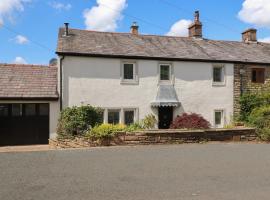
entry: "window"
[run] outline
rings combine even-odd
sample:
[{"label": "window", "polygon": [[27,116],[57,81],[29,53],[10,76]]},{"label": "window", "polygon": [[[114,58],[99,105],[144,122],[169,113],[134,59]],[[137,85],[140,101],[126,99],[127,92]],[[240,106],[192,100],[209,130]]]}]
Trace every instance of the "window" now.
[{"label": "window", "polygon": [[160,67],[160,80],[163,81],[168,81],[172,78],[170,78],[171,72],[171,66],[166,64],[161,64]]},{"label": "window", "polygon": [[126,80],[133,80],[134,78],[134,64],[125,63],[123,68],[124,78]]},{"label": "window", "polygon": [[21,116],[22,114],[22,104],[12,104],[12,116]]},{"label": "window", "polygon": [[223,111],[221,110],[216,110],[214,114],[215,126],[215,127],[220,128],[223,126]]},{"label": "window", "polygon": [[125,124],[128,125],[135,123],[134,122],[134,117],[135,115],[134,112],[135,114],[134,110],[130,110],[128,111],[124,111],[124,116]]},{"label": "window", "polygon": [[224,83],[224,67],[222,66],[214,66],[213,69],[213,83],[217,84],[221,84]]},{"label": "window", "polygon": [[138,68],[136,63],[134,62],[123,62],[121,66],[121,83],[126,84],[137,84],[138,82]]},{"label": "window", "polygon": [[265,81],[265,69],[263,68],[256,68],[252,69],[252,82],[255,83],[264,83]]},{"label": "window", "polygon": [[25,104],[25,116],[35,116],[36,114],[36,105],[34,104]]},{"label": "window", "polygon": [[39,104],[39,115],[42,116],[48,116],[49,114],[49,105],[47,104]]},{"label": "window", "polygon": [[108,113],[108,123],[111,124],[119,124],[120,120],[120,111],[118,110],[109,110]]},{"label": "window", "polygon": [[0,104],[0,117],[4,117],[8,116],[9,112],[9,108],[8,104]]}]

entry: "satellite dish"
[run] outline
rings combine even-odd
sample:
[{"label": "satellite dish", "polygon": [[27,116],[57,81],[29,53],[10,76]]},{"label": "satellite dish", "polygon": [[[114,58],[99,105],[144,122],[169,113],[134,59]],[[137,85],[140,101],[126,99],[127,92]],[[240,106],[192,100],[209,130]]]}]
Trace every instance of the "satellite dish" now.
[{"label": "satellite dish", "polygon": [[57,62],[58,62],[56,58],[52,58],[49,62],[49,66],[57,66]]}]

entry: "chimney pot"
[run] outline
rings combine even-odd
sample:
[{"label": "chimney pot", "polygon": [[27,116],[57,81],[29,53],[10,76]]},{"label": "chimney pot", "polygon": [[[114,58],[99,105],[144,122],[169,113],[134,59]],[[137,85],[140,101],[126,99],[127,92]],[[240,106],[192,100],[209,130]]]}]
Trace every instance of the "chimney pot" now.
[{"label": "chimney pot", "polygon": [[132,30],[130,32],[135,35],[138,35],[139,33],[139,25],[138,27],[137,22],[133,22],[133,23],[130,30]]},{"label": "chimney pot", "polygon": [[195,22],[199,22],[200,21],[199,16],[199,11],[195,11],[194,19],[195,17],[194,21],[195,19]]},{"label": "chimney pot", "polygon": [[190,25],[188,29],[189,29],[189,37],[202,38],[202,23],[200,21],[200,16],[199,11],[195,11],[194,18],[194,22]]},{"label": "chimney pot", "polygon": [[257,30],[253,28],[249,28],[251,29],[248,29],[242,33],[242,41],[247,43],[250,42],[257,42]]},{"label": "chimney pot", "polygon": [[64,37],[65,36],[69,36],[69,23],[64,23],[65,27]]}]

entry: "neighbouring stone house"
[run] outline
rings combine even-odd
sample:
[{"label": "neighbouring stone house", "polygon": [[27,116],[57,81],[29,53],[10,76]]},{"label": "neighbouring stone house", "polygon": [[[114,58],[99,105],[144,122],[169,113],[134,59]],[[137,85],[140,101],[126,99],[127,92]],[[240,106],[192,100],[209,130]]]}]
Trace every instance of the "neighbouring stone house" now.
[{"label": "neighbouring stone house", "polygon": [[144,118],[148,114],[154,114],[158,120],[157,128],[168,128],[173,118],[184,112],[192,112],[200,114],[209,121],[213,127],[222,127],[231,122],[233,115],[239,111],[238,100],[242,92],[264,87],[268,81],[270,66],[270,44],[258,42],[255,29],[250,29],[242,33],[243,42],[210,40],[203,38],[202,27],[199,17],[199,12],[195,12],[195,22],[189,26],[189,37],[177,37],[140,34],[137,24],[131,25],[131,33],[117,33],[70,29],[67,25],[59,30],[57,52],[59,59],[59,91],[61,108],[77,105],[84,105],[88,104],[104,108],[104,123],[124,123],[128,124]]}]

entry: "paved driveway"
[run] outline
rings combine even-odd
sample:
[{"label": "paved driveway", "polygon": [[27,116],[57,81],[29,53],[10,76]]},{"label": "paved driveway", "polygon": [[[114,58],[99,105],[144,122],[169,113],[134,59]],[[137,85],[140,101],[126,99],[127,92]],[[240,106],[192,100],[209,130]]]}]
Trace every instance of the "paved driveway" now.
[{"label": "paved driveway", "polygon": [[0,153],[0,200],[7,200],[90,200],[113,200],[160,200],[187,200],[191,199],[208,200],[239,200],[270,199],[270,145],[262,144],[211,144],[195,145],[156,146],[124,147],[100,148],[85,150],[68,150],[16,153]]}]

